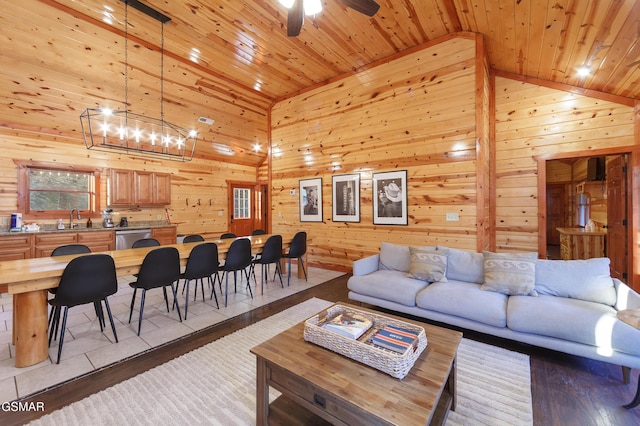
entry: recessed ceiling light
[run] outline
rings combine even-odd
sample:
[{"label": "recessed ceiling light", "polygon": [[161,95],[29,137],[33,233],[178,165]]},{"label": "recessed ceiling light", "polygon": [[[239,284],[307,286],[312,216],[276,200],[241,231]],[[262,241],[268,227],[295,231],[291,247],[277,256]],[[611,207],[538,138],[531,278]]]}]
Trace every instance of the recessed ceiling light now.
[{"label": "recessed ceiling light", "polygon": [[584,66],[579,68],[578,68],[577,72],[579,77],[585,77],[590,75],[591,73],[591,71],[589,67]]}]

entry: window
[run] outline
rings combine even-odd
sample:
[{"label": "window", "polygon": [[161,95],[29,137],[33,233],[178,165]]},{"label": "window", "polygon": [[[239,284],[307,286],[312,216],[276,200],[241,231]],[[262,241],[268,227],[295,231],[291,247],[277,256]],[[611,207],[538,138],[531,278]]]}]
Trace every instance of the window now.
[{"label": "window", "polygon": [[251,193],[250,189],[246,188],[234,188],[234,219],[251,219],[251,205],[250,201]]},{"label": "window", "polygon": [[90,214],[99,211],[99,196],[96,190],[99,186],[99,174],[97,170],[54,164],[27,162],[15,162],[18,166],[18,208],[28,218],[60,218],[62,213],[67,214],[74,209],[78,209],[81,213]]}]

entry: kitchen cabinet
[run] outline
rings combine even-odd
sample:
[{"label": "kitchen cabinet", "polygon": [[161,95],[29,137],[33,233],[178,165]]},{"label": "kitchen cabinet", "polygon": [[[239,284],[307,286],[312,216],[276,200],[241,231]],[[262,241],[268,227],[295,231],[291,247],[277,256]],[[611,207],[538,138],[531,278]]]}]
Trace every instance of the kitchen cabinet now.
[{"label": "kitchen cabinet", "polygon": [[581,228],[558,228],[560,235],[560,243],[561,259],[566,260],[587,259],[605,256],[605,232],[588,232]]},{"label": "kitchen cabinet", "polygon": [[50,256],[53,250],[58,246],[70,244],[83,244],[89,247],[92,252],[115,250],[115,236],[114,231],[90,231],[86,232],[69,232],[45,234],[34,235],[34,257],[43,257]]},{"label": "kitchen cabinet", "polygon": [[144,171],[124,170],[120,170],[112,169],[111,173],[110,188],[110,206],[163,206],[171,203],[170,174]]},{"label": "kitchen cabinet", "polygon": [[34,235],[34,257],[44,257],[51,256],[51,254],[55,248],[62,245],[73,244],[77,243],[77,233],[71,232],[65,232],[63,233],[40,234]]},{"label": "kitchen cabinet", "polygon": [[110,251],[115,249],[115,231],[92,231],[90,232],[79,232],[77,235],[77,241],[79,244],[83,244],[89,247],[92,252]]},{"label": "kitchen cabinet", "polygon": [[171,175],[166,173],[154,173],[154,182],[155,186],[154,197],[154,205],[167,205],[171,204]]},{"label": "kitchen cabinet", "polygon": [[109,185],[109,205],[116,206],[121,205],[125,206],[134,205],[135,198],[134,193],[134,178],[133,171],[129,170],[123,170],[111,169]]},{"label": "kitchen cabinet", "polygon": [[151,237],[157,239],[161,245],[176,244],[177,235],[177,231],[176,227],[163,227],[159,228],[153,228],[151,231]]},{"label": "kitchen cabinet", "polygon": [[25,234],[21,234],[19,235],[3,237],[2,236],[0,248],[0,261],[9,260],[27,259],[33,257],[32,252],[32,245],[33,235]]}]

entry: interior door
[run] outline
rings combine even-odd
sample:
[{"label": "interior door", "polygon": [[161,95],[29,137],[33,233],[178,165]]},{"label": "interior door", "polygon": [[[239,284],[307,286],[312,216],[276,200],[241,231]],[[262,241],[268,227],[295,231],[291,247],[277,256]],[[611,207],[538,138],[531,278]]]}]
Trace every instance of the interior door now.
[{"label": "interior door", "polygon": [[560,245],[560,235],[556,228],[561,228],[566,227],[565,212],[567,209],[567,203],[565,193],[565,184],[548,184],[547,187],[547,244],[552,245]]},{"label": "interior door", "polygon": [[247,236],[262,223],[257,214],[258,209],[257,206],[258,197],[256,195],[256,183],[250,182],[234,182],[228,184],[229,192],[229,198],[228,202],[230,215],[229,220],[229,227],[228,231],[240,236]]},{"label": "interior door", "polygon": [[627,242],[627,218],[626,173],[626,155],[621,156],[607,157],[607,163],[606,179],[607,185],[607,241],[606,243],[607,255],[611,260],[611,276],[627,282],[628,273],[627,268],[628,263]]}]

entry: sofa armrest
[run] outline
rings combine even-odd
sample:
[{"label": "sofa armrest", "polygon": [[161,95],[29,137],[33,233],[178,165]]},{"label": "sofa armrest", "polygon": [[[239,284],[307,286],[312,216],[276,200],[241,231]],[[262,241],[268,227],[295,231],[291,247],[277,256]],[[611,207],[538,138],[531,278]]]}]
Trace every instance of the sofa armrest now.
[{"label": "sofa armrest", "polygon": [[617,299],[615,307],[617,310],[632,309],[636,309],[640,308],[640,295],[624,283],[619,280],[615,278],[613,280],[617,295]]},{"label": "sofa armrest", "polygon": [[357,260],[353,262],[353,275],[356,276],[366,275],[367,274],[372,273],[378,270],[379,262],[379,253],[374,255],[370,256]]}]

